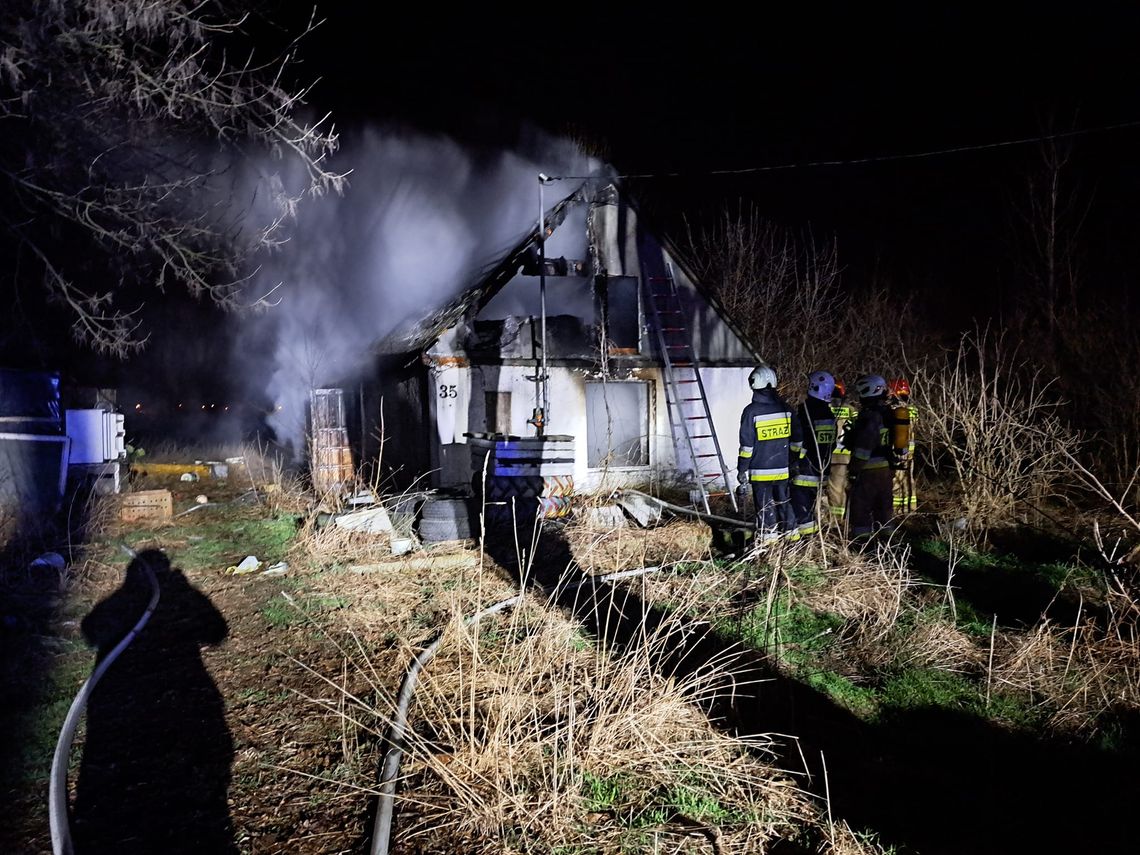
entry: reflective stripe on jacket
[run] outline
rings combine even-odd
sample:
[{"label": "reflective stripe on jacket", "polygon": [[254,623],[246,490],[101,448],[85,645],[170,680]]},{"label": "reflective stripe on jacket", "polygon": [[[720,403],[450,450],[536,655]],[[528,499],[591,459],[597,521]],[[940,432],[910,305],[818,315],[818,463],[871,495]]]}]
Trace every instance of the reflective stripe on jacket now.
[{"label": "reflective stripe on jacket", "polygon": [[[809,396],[797,410],[795,415],[799,423],[799,432],[802,437],[802,450],[799,467],[800,474],[813,474],[817,476],[826,471],[831,462],[832,450],[836,441],[836,420],[830,406],[826,403]],[[796,450],[793,445],[793,457]],[[813,483],[819,481],[818,476]]]},{"label": "reflective stripe on jacket", "polygon": [[745,481],[776,481],[787,480],[789,446],[793,443],[800,444],[799,429],[788,406],[773,389],[754,390],[752,401],[742,412],[739,436],[740,446],[737,465],[738,477],[741,483]]}]

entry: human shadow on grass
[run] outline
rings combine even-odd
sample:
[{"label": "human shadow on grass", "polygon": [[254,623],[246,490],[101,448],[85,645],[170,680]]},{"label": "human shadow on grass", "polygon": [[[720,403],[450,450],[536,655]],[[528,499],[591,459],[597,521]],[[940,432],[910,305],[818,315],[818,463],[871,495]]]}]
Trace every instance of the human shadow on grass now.
[{"label": "human shadow on grass", "polygon": [[[742,690],[730,680],[706,712],[726,731],[744,734],[792,734],[798,740],[778,739],[780,766],[806,772],[799,783],[822,798],[829,796],[832,817],[845,820],[854,828],[878,832],[883,842],[899,847],[898,851],[926,855],[996,855],[1131,851],[1134,843],[1128,821],[1134,800],[1133,771],[1140,753],[1134,742],[1113,753],[1087,745],[1015,732],[968,713],[932,707],[889,712],[874,721],[863,720],[812,687],[773,670],[757,652],[741,652],[737,643],[716,633],[708,622],[680,618],[639,599],[630,584],[565,588],[557,603],[581,621],[607,648],[619,652],[644,643],[666,621],[680,622],[656,663],[660,674],[683,677],[735,656],[732,668],[743,681],[762,680]],[[545,530],[526,578],[544,581],[575,576],[569,545],[556,530]],[[521,574],[511,537],[488,539],[487,550],[502,566]],[[1137,738],[1136,722],[1121,722],[1124,741]],[[799,851],[788,844],[781,851]]]},{"label": "human shadow on grass", "polygon": [[221,643],[227,636],[227,623],[219,611],[159,550],[147,550],[130,562],[122,586],[95,606],[81,624],[85,637],[97,650],[97,664],[123,639],[146,609],[152,590],[146,568],[152,569],[161,593],[156,609],[133,643],[113,662],[90,697],[74,809],[74,834],[78,855],[94,853],[236,853],[227,799],[234,745],[225,721],[223,699],[201,660],[201,645]]}]

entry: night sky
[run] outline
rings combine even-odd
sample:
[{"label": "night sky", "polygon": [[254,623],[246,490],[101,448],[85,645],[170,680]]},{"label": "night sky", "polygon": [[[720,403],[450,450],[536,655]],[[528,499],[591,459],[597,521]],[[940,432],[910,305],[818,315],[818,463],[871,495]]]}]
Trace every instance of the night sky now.
[{"label": "night sky", "polygon": [[[845,285],[856,290],[875,284],[915,298],[950,326],[963,327],[1010,309],[1010,284],[1015,276],[1012,205],[1025,194],[1025,175],[1040,160],[1036,145],[1020,145],[912,159],[813,167],[811,161],[874,158],[1009,141],[1059,131],[1140,122],[1137,47],[1140,42],[1140,8],[1109,7],[1104,13],[957,7],[940,11],[913,4],[890,11],[866,11],[865,4],[773,11],[768,4],[695,16],[549,5],[509,14],[482,3],[457,12],[422,3],[422,9],[326,2],[323,25],[300,44],[298,80],[320,79],[308,98],[314,114],[331,111],[346,141],[372,126],[449,136],[478,153],[519,149],[538,132],[579,138],[625,173],[681,173],[626,182],[645,210],[669,228],[748,203],[775,223],[837,240]],[[1091,205],[1083,233],[1086,287],[1107,298],[1140,297],[1140,178],[1140,126],[1074,136],[1071,179]],[[165,322],[198,331],[212,329],[209,309],[169,295],[148,311],[160,333],[143,356],[103,372],[110,383],[146,382],[148,364],[180,360],[161,353],[168,343],[185,358],[183,384],[189,397],[233,395],[217,346],[160,334]],[[267,3],[273,33],[296,32],[308,17]],[[787,165],[791,168],[724,176],[713,171]],[[83,361],[92,370],[106,361]]]},{"label": "night sky", "polygon": [[[658,211],[700,214],[744,198],[777,223],[836,236],[852,280],[883,279],[905,289],[969,284],[970,293],[993,293],[1010,274],[1010,204],[1024,192],[1024,174],[1039,156],[1033,145],[873,164],[793,169],[744,175],[708,176],[708,171],[902,154],[1032,137],[1048,132],[1140,121],[1137,56],[1140,8],[1045,10],[1041,5],[932,8],[927,4],[900,5],[896,11],[868,11],[866,4],[774,11],[773,4],[759,4],[737,13],[680,14],[606,10],[592,14],[581,6],[534,6],[528,15],[491,14],[482,5],[457,13],[400,13],[367,21],[337,7],[312,43],[311,63],[336,55],[315,95],[335,109],[346,129],[357,120],[387,119],[450,134],[476,145],[511,145],[528,123],[591,141],[625,173],[682,172],[686,177],[632,181],[635,191]],[[1140,126],[1074,138],[1073,177],[1094,200],[1085,233],[1099,281],[1115,291],[1135,281],[1140,172],[1132,155],[1140,142]]]}]

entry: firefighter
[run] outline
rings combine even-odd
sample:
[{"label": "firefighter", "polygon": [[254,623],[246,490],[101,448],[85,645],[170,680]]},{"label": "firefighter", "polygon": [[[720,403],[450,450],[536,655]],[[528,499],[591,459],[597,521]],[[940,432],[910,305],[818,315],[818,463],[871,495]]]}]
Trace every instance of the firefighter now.
[{"label": "firefighter", "polygon": [[846,444],[850,450],[848,527],[852,538],[864,538],[883,528],[890,528],[893,524],[892,482],[890,435],[891,414],[888,408],[886,381],[880,375],[865,375],[856,382],[856,391],[860,399],[860,413],[850,429]]},{"label": "firefighter", "polygon": [[807,397],[795,414],[802,442],[790,444],[791,462],[794,469],[791,486],[791,501],[799,536],[804,536],[818,532],[818,509],[821,487],[827,478],[836,436],[836,420],[830,405],[835,387],[835,380],[829,372],[820,370],[809,375]]},{"label": "firefighter", "polygon": [[910,386],[907,378],[898,378],[890,381],[888,388],[891,400],[891,408],[893,413],[892,434],[893,505],[896,514],[916,511],[917,505],[914,478],[915,450],[915,428],[918,418],[917,408],[910,403]]},{"label": "firefighter", "polygon": [[793,443],[799,444],[798,425],[794,424],[789,405],[776,393],[777,375],[771,367],[762,364],[751,372],[748,379],[753,393],[751,403],[741,412],[740,445],[737,468],[739,491],[743,498],[751,485],[756,517],[757,538],[761,542],[770,542],[786,534],[794,534],[794,518],[789,501],[789,446]]},{"label": "firefighter", "polygon": [[832,516],[840,520],[844,518],[847,506],[847,476],[851,453],[844,440],[845,431],[854,422],[858,409],[847,401],[847,390],[842,380],[836,379],[831,405],[831,409],[836,421],[836,440],[833,448],[827,483],[827,498]]}]

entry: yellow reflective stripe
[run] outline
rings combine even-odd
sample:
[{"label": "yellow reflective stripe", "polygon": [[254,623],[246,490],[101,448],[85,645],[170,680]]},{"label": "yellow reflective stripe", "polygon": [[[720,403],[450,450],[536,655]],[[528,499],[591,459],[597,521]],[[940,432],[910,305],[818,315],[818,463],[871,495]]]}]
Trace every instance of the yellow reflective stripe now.
[{"label": "yellow reflective stripe", "polygon": [[831,458],[832,464],[842,464],[849,463],[851,456],[851,452],[846,449],[838,450],[838,449],[832,452]]},{"label": "yellow reflective stripe", "polygon": [[788,479],[788,470],[785,468],[775,468],[773,469],[755,469],[749,470],[749,481],[779,481]]},{"label": "yellow reflective stripe", "polygon": [[741,447],[738,456],[745,458],[751,458],[754,450],[750,447]]},{"label": "yellow reflective stripe", "polygon": [[807,487],[818,487],[822,483],[820,478],[818,476],[802,475],[798,475],[793,481],[794,486]]},{"label": "yellow reflective stripe", "polygon": [[869,471],[886,469],[890,466],[887,460],[877,459],[876,460],[870,461],[864,466],[862,471]]}]

